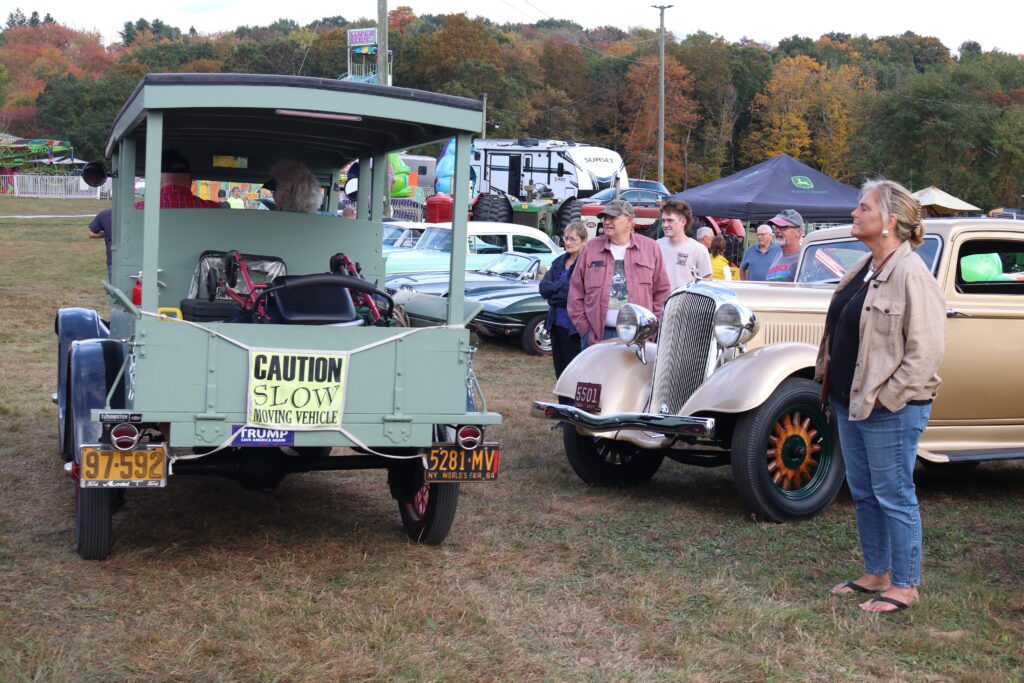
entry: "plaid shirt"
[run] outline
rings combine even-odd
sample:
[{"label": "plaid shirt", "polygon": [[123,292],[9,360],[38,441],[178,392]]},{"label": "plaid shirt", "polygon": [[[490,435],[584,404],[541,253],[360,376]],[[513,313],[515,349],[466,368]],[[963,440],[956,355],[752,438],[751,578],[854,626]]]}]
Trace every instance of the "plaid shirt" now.
[{"label": "plaid shirt", "polygon": [[[203,199],[192,194],[190,189],[179,185],[167,185],[160,188],[160,209],[192,208],[220,208],[219,203]],[[134,205],[134,209],[144,209],[144,200],[139,200]]]}]

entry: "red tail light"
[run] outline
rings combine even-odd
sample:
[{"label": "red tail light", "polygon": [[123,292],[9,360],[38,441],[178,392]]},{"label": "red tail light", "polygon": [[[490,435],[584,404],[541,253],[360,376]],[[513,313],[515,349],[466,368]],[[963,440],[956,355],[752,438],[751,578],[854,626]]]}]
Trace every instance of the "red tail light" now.
[{"label": "red tail light", "polygon": [[112,429],[110,434],[112,443],[116,449],[127,451],[134,449],[138,442],[141,434],[136,426],[126,423],[122,423],[117,425]]},{"label": "red tail light", "polygon": [[459,447],[468,450],[473,450],[479,447],[482,442],[483,435],[482,430],[477,426],[473,425],[461,426],[457,431],[457,440]]}]

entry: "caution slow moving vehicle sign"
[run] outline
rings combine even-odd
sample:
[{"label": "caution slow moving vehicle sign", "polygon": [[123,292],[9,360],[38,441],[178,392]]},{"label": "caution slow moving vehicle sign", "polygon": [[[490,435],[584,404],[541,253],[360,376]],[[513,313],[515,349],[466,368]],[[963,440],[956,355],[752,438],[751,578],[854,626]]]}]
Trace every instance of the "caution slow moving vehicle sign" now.
[{"label": "caution slow moving vehicle sign", "polygon": [[271,349],[250,349],[247,397],[247,425],[282,430],[304,431],[340,429],[342,421],[349,354]]}]

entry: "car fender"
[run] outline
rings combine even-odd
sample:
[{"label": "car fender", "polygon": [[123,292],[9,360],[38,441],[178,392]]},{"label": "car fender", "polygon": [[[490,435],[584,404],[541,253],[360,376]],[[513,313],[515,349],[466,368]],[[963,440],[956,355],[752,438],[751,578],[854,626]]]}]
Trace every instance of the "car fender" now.
[{"label": "car fender", "polygon": [[646,365],[638,358],[635,346],[628,346],[617,340],[595,344],[582,351],[563,371],[555,386],[554,394],[575,399],[578,382],[600,385],[599,412],[603,414],[626,412],[641,412],[645,409],[651,393],[654,366],[657,352],[657,344],[646,343]]},{"label": "car fender", "polygon": [[58,310],[55,317],[54,331],[58,338],[57,370],[58,375],[57,401],[59,425],[59,434],[63,435],[67,393],[66,387],[69,353],[72,342],[87,339],[105,339],[109,337],[109,330],[95,310],[82,308],[63,308]]},{"label": "car fender", "polygon": [[725,413],[742,413],[760,406],[786,378],[798,374],[813,374],[818,351],[817,346],[801,343],[779,343],[765,346],[744,353],[725,363],[711,374],[682,407],[680,414],[685,415],[714,412]]},{"label": "car fender", "polygon": [[[101,433],[101,424],[91,421],[90,410],[103,408],[106,403],[106,396],[123,363],[125,345],[118,340],[102,339],[92,339],[71,342],[69,362],[71,389],[68,399],[73,406],[74,424],[69,426],[75,430],[75,444],[97,443]],[[112,397],[111,406],[117,408],[124,407],[124,375]],[[79,461],[80,453],[73,453],[75,462]]]}]

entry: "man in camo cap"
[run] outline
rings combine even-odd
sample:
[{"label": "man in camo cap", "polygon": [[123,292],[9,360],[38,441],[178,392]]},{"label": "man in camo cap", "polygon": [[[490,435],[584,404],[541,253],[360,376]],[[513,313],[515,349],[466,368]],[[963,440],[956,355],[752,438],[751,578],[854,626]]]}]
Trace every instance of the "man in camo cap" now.
[{"label": "man in camo cap", "polygon": [[569,316],[581,336],[581,347],[615,336],[615,327],[618,310],[627,302],[639,305],[659,315],[671,289],[668,275],[663,264],[662,253],[655,241],[634,232],[635,210],[628,201],[617,199],[608,203],[598,215],[603,223],[603,235],[587,241],[580,253],[572,276],[567,304]]}]

